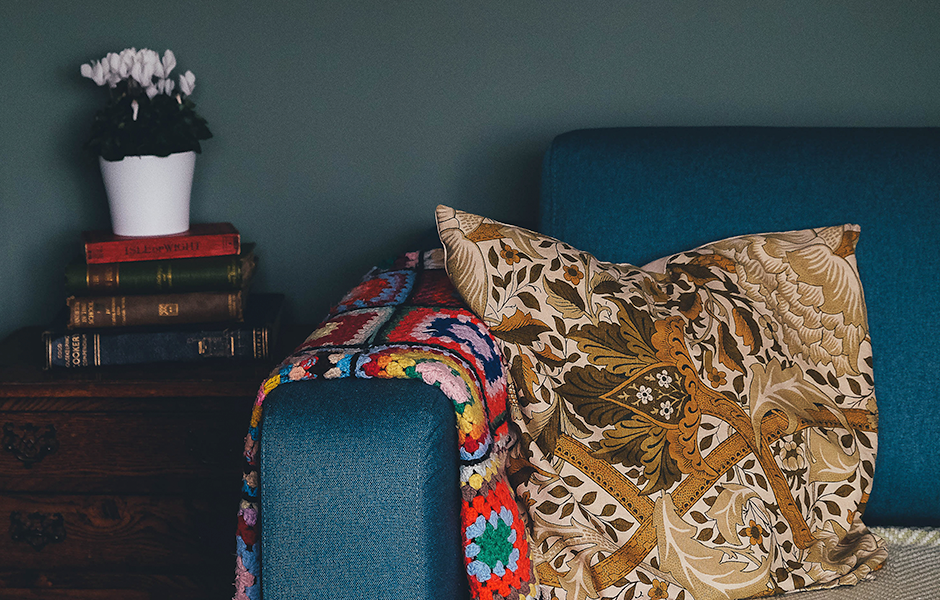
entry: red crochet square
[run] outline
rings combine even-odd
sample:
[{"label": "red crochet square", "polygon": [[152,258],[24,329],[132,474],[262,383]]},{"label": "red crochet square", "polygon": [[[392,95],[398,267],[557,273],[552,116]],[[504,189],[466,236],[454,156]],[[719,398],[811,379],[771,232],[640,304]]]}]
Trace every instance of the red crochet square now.
[{"label": "red crochet square", "polygon": [[380,307],[347,312],[329,319],[323,323],[305,340],[300,349],[329,346],[343,346],[360,345],[368,343],[393,312],[394,307]]}]

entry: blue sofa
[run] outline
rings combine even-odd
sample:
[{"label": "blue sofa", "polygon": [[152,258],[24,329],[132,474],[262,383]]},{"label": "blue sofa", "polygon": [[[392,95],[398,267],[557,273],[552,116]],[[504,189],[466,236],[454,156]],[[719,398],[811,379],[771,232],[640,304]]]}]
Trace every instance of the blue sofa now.
[{"label": "blue sofa", "polygon": [[[940,408],[933,383],[940,360],[940,254],[940,129],[723,128],[625,128],[574,131],[555,138],[544,159],[538,229],[604,260],[642,265],[652,259],[734,235],[851,223],[862,226],[857,256],[866,294],[880,414],[878,464],[864,522],[883,529],[890,545],[888,566],[873,586],[908,586],[906,597],[940,597],[940,575],[923,565],[940,564],[940,549],[928,545],[940,525]],[[452,403],[437,389],[414,381],[346,380],[298,382],[277,387],[267,398],[262,430],[260,466],[262,581],[264,600],[303,598],[462,598],[468,595],[461,554],[455,425]],[[869,598],[842,590],[810,593],[806,598]],[[865,592],[884,599],[886,588],[870,587]]]}]

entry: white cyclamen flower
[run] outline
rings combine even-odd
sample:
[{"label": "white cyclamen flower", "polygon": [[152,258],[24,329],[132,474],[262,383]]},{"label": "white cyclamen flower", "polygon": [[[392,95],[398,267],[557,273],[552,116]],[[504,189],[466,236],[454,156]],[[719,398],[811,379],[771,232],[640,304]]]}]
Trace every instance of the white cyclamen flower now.
[{"label": "white cyclamen flower", "polygon": [[[172,95],[177,88],[176,82],[169,78],[177,63],[174,53],[168,49],[164,52],[162,60],[158,52],[145,48],[138,51],[134,48],[127,48],[119,53],[109,53],[100,61],[94,61],[81,65],[82,76],[92,79],[99,87],[108,84],[112,89],[126,79],[133,79],[146,93],[151,99],[158,94]],[[179,89],[183,95],[191,95],[195,86],[195,77],[190,70],[179,77]]]},{"label": "white cyclamen flower", "polygon": [[138,51],[138,59],[145,65],[154,65],[160,63],[160,59],[159,55],[156,51],[145,48]]},{"label": "white cyclamen flower", "polygon": [[138,54],[139,59],[143,64],[143,76],[149,85],[149,81],[156,74],[157,68],[163,69],[160,61],[159,54],[155,51],[147,49],[142,49]]},{"label": "white cyclamen flower", "polygon": [[179,81],[180,88],[181,92],[185,95],[191,95],[194,89],[195,83],[195,77],[192,71],[187,70],[184,74],[180,76]]},{"label": "white cyclamen flower", "polygon": [[119,72],[122,79],[126,79],[130,74],[132,68],[136,61],[137,53],[135,48],[124,49],[120,54],[120,61]]},{"label": "white cyclamen flower", "polygon": [[121,74],[122,60],[120,55],[115,53],[108,53],[101,63],[105,65],[108,73],[108,85],[112,88],[116,87],[119,82],[126,77],[126,73],[122,76]]},{"label": "white cyclamen flower", "polygon": [[142,74],[143,66],[140,62],[135,61],[132,66],[130,72],[130,77],[139,83],[143,87],[146,85],[143,80]]},{"label": "white cyclamen flower", "polygon": [[84,77],[92,79],[98,86],[102,86],[109,82],[110,69],[107,62],[102,61],[102,62],[93,61],[90,63],[81,65],[81,73]]},{"label": "white cyclamen flower", "polygon": [[145,89],[151,86],[156,67],[159,63],[159,55],[154,51],[147,49],[143,49],[136,53],[131,69],[130,75],[141,87]]},{"label": "white cyclamen flower", "polygon": [[122,62],[121,54],[113,53],[108,53],[104,59],[109,63],[110,70],[115,73],[119,73]]},{"label": "white cyclamen flower", "polygon": [[171,50],[167,49],[164,54],[162,61],[162,69],[163,73],[160,77],[169,78],[171,72],[175,67],[177,65],[174,53]]}]

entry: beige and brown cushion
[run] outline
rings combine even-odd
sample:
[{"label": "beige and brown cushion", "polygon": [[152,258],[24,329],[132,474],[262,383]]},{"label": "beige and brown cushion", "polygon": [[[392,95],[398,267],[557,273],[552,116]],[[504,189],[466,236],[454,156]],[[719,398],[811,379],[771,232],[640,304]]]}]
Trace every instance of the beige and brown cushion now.
[{"label": "beige and brown cushion", "polygon": [[872,485],[877,443],[877,417],[864,298],[853,253],[859,230],[851,225],[731,238],[659,260],[644,268],[603,262],[562,242],[540,234],[441,206],[436,215],[448,273],[469,306],[487,323],[503,351],[518,398],[515,415],[522,437],[510,469],[519,501],[526,506],[536,554],[534,558],[545,597],[569,600],[592,598],[702,600],[749,597],[814,587],[856,583],[882,566],[886,545],[859,520]]}]

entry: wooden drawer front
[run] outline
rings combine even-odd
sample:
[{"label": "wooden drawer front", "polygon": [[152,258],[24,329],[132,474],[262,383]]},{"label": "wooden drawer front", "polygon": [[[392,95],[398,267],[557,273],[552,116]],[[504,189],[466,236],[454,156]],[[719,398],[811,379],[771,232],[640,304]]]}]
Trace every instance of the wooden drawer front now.
[{"label": "wooden drawer front", "polygon": [[[237,499],[230,497],[163,497],[63,496],[0,494],[0,519],[4,520],[0,542],[0,564],[5,569],[21,570],[64,569],[93,568],[97,571],[189,572],[202,567],[230,565],[234,544],[234,517]],[[219,550],[231,547],[229,553]]]},{"label": "wooden drawer front", "polygon": [[192,481],[207,479],[237,481],[240,472],[243,441],[248,423],[241,410],[231,413],[207,413],[187,414],[184,419],[169,413],[0,412],[0,491],[4,491],[179,492]]}]

